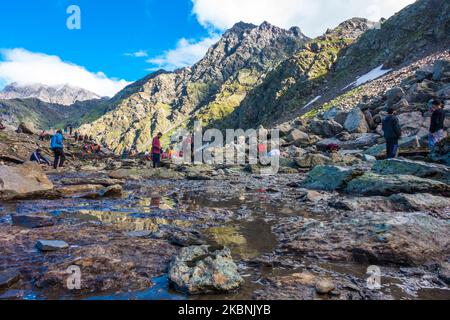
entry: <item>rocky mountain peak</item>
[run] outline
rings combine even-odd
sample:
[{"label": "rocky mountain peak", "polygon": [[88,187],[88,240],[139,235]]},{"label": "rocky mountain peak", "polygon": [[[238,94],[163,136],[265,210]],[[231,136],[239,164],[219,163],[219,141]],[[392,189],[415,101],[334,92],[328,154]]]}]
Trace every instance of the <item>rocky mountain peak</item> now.
[{"label": "rocky mountain peak", "polygon": [[51,86],[40,84],[22,85],[18,83],[11,83],[4,88],[0,93],[0,99],[10,100],[13,99],[24,99],[35,98],[47,103],[69,106],[77,102],[81,102],[89,100],[100,99],[102,98],[100,96],[88,90],[64,84],[57,86]]}]

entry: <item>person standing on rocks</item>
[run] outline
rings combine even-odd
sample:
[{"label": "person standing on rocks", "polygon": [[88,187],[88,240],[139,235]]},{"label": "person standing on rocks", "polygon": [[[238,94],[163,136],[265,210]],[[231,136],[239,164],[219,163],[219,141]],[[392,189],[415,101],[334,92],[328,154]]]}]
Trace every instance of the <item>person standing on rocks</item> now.
[{"label": "person standing on rocks", "polygon": [[50,161],[48,160],[42,155],[41,150],[41,149],[37,148],[32,154],[30,158],[30,161],[39,163],[40,164],[44,164],[50,166]]},{"label": "person standing on rocks", "polygon": [[62,167],[64,166],[65,158],[63,141],[63,137],[62,130],[58,130],[56,134],[52,137],[51,142],[51,148],[54,153],[54,169],[57,169],[58,167]]},{"label": "person standing on rocks", "polygon": [[152,145],[152,154],[153,168],[156,168],[160,166],[161,158],[161,153],[162,149],[160,140],[162,137],[163,136],[162,133],[158,133],[158,135],[157,136],[153,138]]},{"label": "person standing on rocks", "polygon": [[443,103],[439,100],[433,100],[432,102],[431,111],[432,113],[430,127],[429,142],[429,146],[430,150],[434,148],[434,146],[438,143],[443,139],[445,135],[444,130],[445,112],[443,109]]},{"label": "person standing on rocks", "polygon": [[401,138],[402,134],[398,118],[395,114],[395,109],[391,107],[388,110],[388,114],[383,121],[382,126],[383,131],[386,142],[386,148],[387,158],[390,159],[397,157],[398,151],[399,139]]}]

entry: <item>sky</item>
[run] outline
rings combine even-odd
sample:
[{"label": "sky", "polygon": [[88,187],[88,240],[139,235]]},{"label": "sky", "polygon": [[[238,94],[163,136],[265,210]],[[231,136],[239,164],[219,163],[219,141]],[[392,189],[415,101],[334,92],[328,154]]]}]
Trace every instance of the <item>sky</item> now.
[{"label": "sky", "polygon": [[16,82],[23,85],[37,83],[49,85],[67,84],[87,89],[104,96],[112,96],[125,86],[159,69],[173,70],[193,64],[202,58],[208,48],[216,42],[224,31],[240,21],[257,24],[267,21],[284,29],[298,25],[307,36],[315,37],[345,20],[356,16],[376,20],[389,17],[415,0],[169,0],[94,0],[15,0],[11,1],[0,1],[0,90],[8,83]]}]

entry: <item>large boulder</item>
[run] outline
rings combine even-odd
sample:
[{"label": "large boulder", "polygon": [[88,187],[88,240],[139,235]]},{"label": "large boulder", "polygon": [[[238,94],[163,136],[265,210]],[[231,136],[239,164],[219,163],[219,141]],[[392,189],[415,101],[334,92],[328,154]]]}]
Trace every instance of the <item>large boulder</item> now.
[{"label": "large boulder", "polygon": [[[404,138],[399,141],[399,153],[417,152],[426,151],[428,147],[422,143],[418,136],[413,136]],[[376,145],[366,150],[364,153],[372,156],[379,157],[386,156],[386,143],[382,144]]]},{"label": "large boulder", "polygon": [[449,257],[450,238],[448,236],[450,229],[448,221],[422,213],[391,213],[357,212],[353,214],[341,215],[335,215],[326,220],[313,219],[305,217],[293,217],[280,219],[272,230],[281,242],[281,250],[286,250],[299,256],[306,256],[334,261],[347,262],[352,261],[365,264],[411,266],[419,266],[430,263],[444,263]]},{"label": "large boulder", "polygon": [[422,115],[422,113],[420,112],[408,112],[410,113],[405,113],[398,115],[399,122],[402,132],[403,136],[409,136],[417,134],[422,126],[424,125],[425,119]]},{"label": "large boulder", "polygon": [[435,63],[433,71],[433,80],[436,81],[450,81],[450,61],[446,60],[440,60]]},{"label": "large boulder", "polygon": [[421,103],[425,103],[429,101],[431,99],[436,97],[436,91],[440,89],[439,88],[436,83],[433,82],[428,80],[426,80],[422,81],[422,82],[414,84],[408,91],[406,95],[406,99],[411,102]]},{"label": "large boulder", "polygon": [[237,265],[235,264],[228,248],[203,245],[204,246],[194,246],[181,249],[180,254],[174,258],[169,267],[169,279],[176,289],[189,294],[198,294],[228,292],[238,289],[244,282],[238,271]]},{"label": "large boulder", "polygon": [[435,146],[431,151],[429,156],[432,161],[438,162],[450,166],[450,136],[448,136]]},{"label": "large boulder", "polygon": [[21,199],[40,195],[53,189],[54,187],[52,183],[45,174],[39,164],[32,162],[28,162],[20,166],[14,167],[0,165],[0,199]]},{"label": "large boulder", "polygon": [[369,197],[348,197],[335,199],[330,201],[329,205],[334,208],[342,210],[357,212],[367,211],[380,212],[431,212],[444,212],[450,208],[450,200],[448,197],[436,196],[425,193],[418,193],[416,194],[395,194],[388,197],[379,196]]},{"label": "large boulder", "polygon": [[408,160],[408,159],[399,158],[397,159],[390,159],[377,161],[372,168],[373,172],[384,175],[393,175],[395,174],[412,175],[423,178],[427,178],[431,179],[438,180],[445,183],[450,184],[450,169],[448,166],[423,162],[419,161]]},{"label": "large boulder", "polygon": [[450,185],[440,182],[434,180],[421,178],[410,175],[381,175],[373,173],[366,173],[350,181],[345,189],[346,193],[354,195],[366,195],[370,196],[383,195],[390,195],[398,193],[405,193],[409,194],[418,193],[423,193],[438,194],[446,196],[450,195]]},{"label": "large boulder", "polygon": [[286,138],[286,141],[295,145],[299,147],[307,145],[309,145],[310,139],[309,135],[306,133],[297,129],[292,129],[289,134]]},{"label": "large boulder", "polygon": [[36,132],[36,131],[33,124],[29,122],[24,122],[20,123],[17,129],[18,134],[19,133],[22,133],[30,135],[34,135]]},{"label": "large boulder", "polygon": [[392,106],[397,103],[401,100],[405,93],[403,89],[400,87],[394,87],[386,92],[386,94],[387,102],[388,106]]},{"label": "large boulder", "polygon": [[369,132],[369,128],[367,122],[366,122],[364,113],[358,108],[354,108],[348,115],[344,124],[344,127],[348,132],[353,133],[365,133]]},{"label": "large boulder", "polygon": [[331,120],[315,120],[310,123],[309,130],[315,134],[326,138],[334,137],[336,135],[342,132],[345,129],[340,124],[335,121]]},{"label": "large boulder", "polygon": [[346,150],[350,150],[361,149],[369,147],[375,145],[380,137],[380,135],[373,133],[365,133],[363,134],[357,134],[353,135],[354,141],[353,139],[348,141],[346,141],[340,144],[341,149]]},{"label": "large boulder", "polygon": [[355,178],[363,173],[362,171],[344,167],[325,165],[326,166],[321,165],[316,167],[308,173],[308,175],[303,183],[303,187],[311,189],[331,191],[339,189],[345,188],[348,182]]},{"label": "large boulder", "polygon": [[296,163],[300,168],[304,168],[306,169],[314,167],[318,165],[332,164],[332,160],[328,157],[319,153],[308,153],[306,155],[296,159]]}]

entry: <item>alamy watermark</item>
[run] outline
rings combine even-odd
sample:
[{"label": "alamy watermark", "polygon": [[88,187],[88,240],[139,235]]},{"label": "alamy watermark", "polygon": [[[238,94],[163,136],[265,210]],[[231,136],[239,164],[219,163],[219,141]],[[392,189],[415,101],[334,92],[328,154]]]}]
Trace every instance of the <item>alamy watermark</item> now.
[{"label": "alamy watermark", "polygon": [[66,21],[66,25],[69,30],[80,30],[81,28],[81,10],[79,6],[77,5],[71,5],[67,8],[66,12],[69,16]]},{"label": "alamy watermark", "polygon": [[69,276],[66,280],[66,286],[68,290],[80,290],[81,288],[81,270],[79,266],[72,265],[71,267],[70,265],[66,271],[66,273],[70,275]]}]

